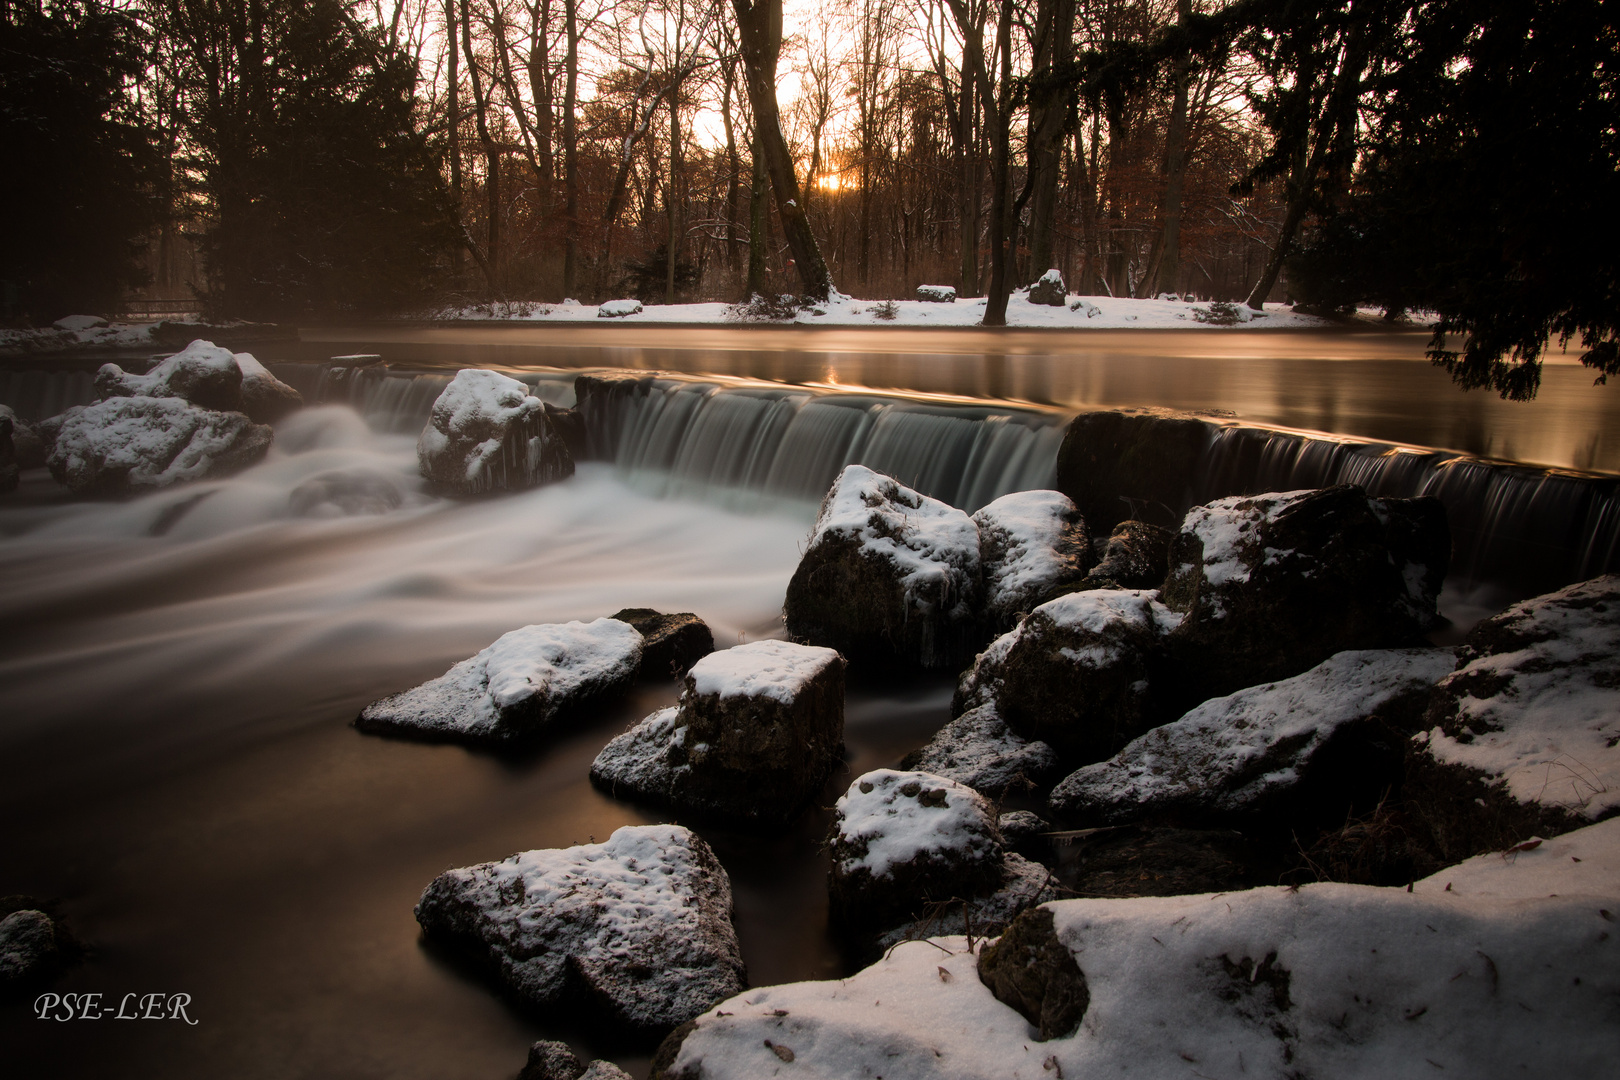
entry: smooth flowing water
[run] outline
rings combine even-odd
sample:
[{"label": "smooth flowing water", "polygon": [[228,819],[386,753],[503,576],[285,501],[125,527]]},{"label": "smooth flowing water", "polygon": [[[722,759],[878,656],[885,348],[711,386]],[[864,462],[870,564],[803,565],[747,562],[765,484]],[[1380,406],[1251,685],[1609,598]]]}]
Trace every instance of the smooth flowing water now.
[{"label": "smooth flowing water", "polygon": [[[898,337],[814,338],[815,353],[755,337],[744,351],[706,343],[687,353],[615,337],[616,359],[582,341],[447,345],[438,353],[357,334],[340,345],[329,336],[298,347],[321,354],[378,350],[423,368],[513,362],[712,371],[737,378],[662,381],[635,403],[592,419],[597,457],[564,484],[491,500],[453,503],[424,495],[415,471],[414,436],[445,375],[300,372],[310,396],[329,402],[284,420],[269,459],[237,477],[121,502],[70,503],[38,475],[0,502],[0,892],[50,897],[95,952],[54,988],[74,992],[191,994],[195,1026],[163,1021],[37,1021],[17,1002],[0,1007],[6,1076],[501,1077],[515,1073],[534,1037],[555,1036],[644,1072],[646,1059],[618,1045],[593,1045],[516,1008],[420,943],[411,909],[422,887],[443,868],[604,837],[616,826],[664,816],[602,796],[585,781],[590,760],[610,737],[674,697],[674,685],[648,684],[541,751],[518,760],[357,734],[348,723],[366,701],[422,681],[523,623],[596,617],[630,605],[699,612],[723,645],[780,633],[780,604],[822,491],[845,460],[865,460],[970,509],[1005,491],[1049,485],[1066,406],[1185,404],[1202,391],[1173,380],[1131,401],[1121,387],[1198,367],[1210,398],[1200,406],[1237,412],[1216,385],[1253,378],[1203,368],[1269,369],[1268,384],[1335,382],[1340,417],[1363,409],[1363,363],[1428,374],[1409,358],[1189,360],[1175,338],[1153,355],[1146,336],[1123,336],[1127,359],[1076,358],[1080,376],[1053,359],[1053,339],[1030,334],[1048,353],[975,357],[926,339],[930,353],[875,352]],[[732,874],[743,951],[755,984],[834,976],[846,965],[826,933],[822,812],[781,837],[761,838],[703,830]],[[847,716],[848,770],[829,783],[827,802],[857,773],[895,761],[947,719],[951,677],[851,686]],[[1589,393],[1553,446],[1615,446],[1613,392]],[[71,403],[85,378],[10,375],[10,401]],[[1487,581],[1447,600],[1462,623],[1507,594]],[[544,398],[571,404],[571,370],[524,373]],[[1469,449],[1382,416],[1377,437]],[[910,385],[934,397],[824,389],[831,384]]]}]

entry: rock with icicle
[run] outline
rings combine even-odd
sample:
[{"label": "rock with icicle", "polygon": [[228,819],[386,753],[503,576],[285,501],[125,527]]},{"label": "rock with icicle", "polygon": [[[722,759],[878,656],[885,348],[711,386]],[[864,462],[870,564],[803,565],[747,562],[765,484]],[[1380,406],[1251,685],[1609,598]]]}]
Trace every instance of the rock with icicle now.
[{"label": "rock with icicle", "polygon": [[497,372],[478,369],[461,369],[435,402],[416,446],[422,474],[433,489],[443,494],[464,496],[529,488],[573,476],[574,463],[561,436],[555,430],[540,399],[531,395],[525,384]]},{"label": "rock with icicle", "polygon": [[713,635],[706,623],[695,614],[688,612],[668,614],[645,608],[627,608],[617,612],[611,617],[634,626],[643,636],[641,670],[644,678],[682,678],[698,660],[714,651]]},{"label": "rock with icicle", "polygon": [[1084,521],[1074,503],[1059,491],[1034,490],[1009,494],[996,499],[971,516],[978,529],[986,621],[995,634],[1009,630],[1022,614],[1077,586],[1095,560]]},{"label": "rock with icicle", "polygon": [[1346,807],[1357,804],[1366,809],[1400,779],[1404,736],[1416,727],[1434,685],[1454,667],[1454,655],[1446,649],[1344,651],[1300,676],[1207,700],[1179,719],[1146,732],[1108,760],[1083,767],[1058,784],[1049,798],[1053,812],[1079,824],[1118,824],[1172,813],[1191,820],[1242,819],[1267,814],[1287,814],[1288,819],[1342,817]]},{"label": "rock with icicle", "polygon": [[568,1008],[634,1037],[659,1036],[741,990],[745,984],[744,966],[732,921],[732,896],[728,876],[707,844],[687,829],[673,825],[620,827],[605,843],[527,851],[499,861],[446,871],[426,887],[414,912],[426,936],[466,948],[485,963],[516,998],[539,1009]]},{"label": "rock with icicle", "polygon": [[593,783],[612,794],[664,804],[705,819],[743,827],[784,824],[796,818],[815,797],[840,759],[843,747],[844,660],[835,650],[767,639],[709,653],[687,672],[679,705],[657,711],[606,746],[590,769]]},{"label": "rock with icicle", "polygon": [[992,806],[984,796],[957,782],[922,772],[879,769],[861,776],[836,803],[830,842],[829,892],[833,922],[848,932],[880,931],[923,915],[930,903],[993,893],[1004,882],[1004,851]]},{"label": "rock with icicle", "polygon": [[860,465],[848,465],[824,498],[808,547],[788,586],[783,612],[788,632],[795,641],[834,648],[857,665],[950,668],[971,656],[979,641],[980,571],[978,530],[967,513],[901,485],[898,481]]},{"label": "rock with icicle", "polygon": [[902,769],[921,771],[946,777],[997,799],[1010,790],[1043,785],[1059,766],[1056,752],[1044,742],[1027,740],[1014,733],[998,715],[995,704],[986,704],[969,710],[948,723],[923,747],[906,756],[902,763]]},{"label": "rock with icicle", "polygon": [[1620,575],[1607,575],[1519,603],[1477,625],[1460,648],[1457,667],[1438,684],[1423,722],[1427,730],[1415,738],[1409,754],[1405,796],[1407,804],[1427,826],[1443,856],[1454,859],[1489,850],[1501,850],[1534,836],[1549,837],[1620,813]]},{"label": "rock with icicle", "polygon": [[196,406],[180,397],[113,397],[85,406],[76,406],[39,424],[38,429],[51,448],[46,462],[54,478],[78,495],[120,495],[182,483],[232,474],[262,459],[271,445],[273,431],[238,412],[223,412]]},{"label": "rock with icicle", "polygon": [[1022,738],[1048,743],[1069,766],[1102,760],[1165,718],[1158,681],[1165,666],[1164,642],[1181,618],[1160,603],[1156,592],[1136,590],[1096,590],[1066,594],[1035,609],[1014,630],[993,641],[959,682],[953,709],[959,715],[985,705],[993,706],[1002,721]]},{"label": "rock with icicle", "polygon": [[1196,699],[1302,673],[1340,651],[1422,645],[1422,635],[1438,622],[1437,599],[1449,561],[1450,539],[1444,510],[1436,498],[1374,499],[1354,484],[1328,488],[1221,499],[1188,511],[1171,549],[1170,571],[1162,590],[1163,604],[1183,617],[1173,637],[1181,679],[1196,691]]},{"label": "rock with icicle", "polygon": [[535,624],[508,633],[474,656],[458,663],[442,676],[367,705],[354,724],[360,731],[497,746],[513,746],[539,738],[595,702],[626,688],[637,677],[643,639],[632,625],[612,619],[598,619],[591,623]]},{"label": "rock with icicle", "polygon": [[1065,306],[1067,301],[1067,288],[1061,271],[1055,267],[1046,271],[1039,280],[1032,284],[1027,295],[1028,301],[1033,304],[1060,307]]}]

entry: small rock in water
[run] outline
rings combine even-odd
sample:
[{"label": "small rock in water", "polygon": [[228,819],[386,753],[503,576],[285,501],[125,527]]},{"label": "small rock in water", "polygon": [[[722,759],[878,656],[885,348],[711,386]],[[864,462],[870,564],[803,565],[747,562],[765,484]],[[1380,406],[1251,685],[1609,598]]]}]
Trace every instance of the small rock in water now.
[{"label": "small rock in water", "polygon": [[1162,585],[1169,569],[1169,549],[1175,534],[1171,531],[1142,521],[1128,520],[1120,523],[1104,543],[1100,559],[1091,569],[1082,585],[1083,589],[1111,588],[1134,589],[1155,589]]},{"label": "small rock in water", "polygon": [[504,860],[448,871],[430,883],[414,910],[426,935],[466,946],[488,961],[506,986],[523,1001],[538,1008],[570,1007],[620,1027],[635,1036],[660,1035],[745,988],[744,968],[731,918],[732,898],[728,877],[708,845],[685,828],[669,825],[620,827],[605,843],[524,852]]},{"label": "small rock in water", "polygon": [[901,768],[940,775],[996,798],[1021,785],[1038,786],[1047,780],[1059,765],[1056,752],[1044,742],[1026,740],[1010,730],[998,715],[992,703],[968,710],[946,725],[922,748],[906,756]]},{"label": "small rock in water", "polygon": [[508,633],[478,654],[453,666],[445,675],[366,706],[354,724],[362,731],[508,746],[533,739],[596,700],[626,688],[635,678],[640,662],[642,637],[631,625],[612,619],[598,619],[591,623],[535,624]]},{"label": "small rock in water", "polygon": [[697,661],[714,651],[713,635],[706,623],[691,612],[667,614],[644,608],[626,608],[610,617],[633,625],[643,636],[641,672],[647,678],[682,678]]},{"label": "small rock in water", "polygon": [[463,368],[434,402],[429,421],[418,438],[417,451],[422,474],[436,491],[451,495],[475,495],[494,491],[519,490],[567,478],[574,474],[574,463],[561,435],[555,430],[540,399],[530,395],[525,384],[494,371]]},{"label": "small rock in water", "polygon": [[591,767],[592,782],[613,794],[653,801],[733,825],[783,825],[798,816],[820,790],[841,756],[843,730],[844,660],[832,649],[761,640],[707,655],[689,670],[679,706],[660,710],[608,744]]}]

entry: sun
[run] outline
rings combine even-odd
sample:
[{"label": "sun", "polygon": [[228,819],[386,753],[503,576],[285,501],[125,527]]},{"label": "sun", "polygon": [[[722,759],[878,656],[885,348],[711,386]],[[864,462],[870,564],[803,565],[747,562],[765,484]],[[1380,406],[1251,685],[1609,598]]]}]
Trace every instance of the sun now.
[{"label": "sun", "polygon": [[817,177],[815,181],[815,187],[821,191],[833,193],[851,189],[857,186],[856,182],[853,177],[847,177],[842,173],[828,173]]}]

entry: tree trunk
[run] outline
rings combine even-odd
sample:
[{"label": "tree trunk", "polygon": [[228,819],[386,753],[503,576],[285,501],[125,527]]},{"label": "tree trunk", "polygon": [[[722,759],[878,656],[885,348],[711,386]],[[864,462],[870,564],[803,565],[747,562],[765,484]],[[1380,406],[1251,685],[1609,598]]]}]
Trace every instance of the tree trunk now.
[{"label": "tree trunk", "polygon": [[767,268],[768,194],[767,187],[768,181],[762,152],[757,134],[751,149],[751,181],[749,207],[749,255],[744,299],[765,293]]},{"label": "tree trunk", "polygon": [[956,163],[958,168],[960,217],[959,222],[960,277],[959,292],[964,297],[979,296],[979,277],[977,256],[979,224],[979,173],[975,151],[975,124],[977,95],[971,78],[965,70],[960,95],[958,152]]},{"label": "tree trunk", "polygon": [[[451,179],[451,195],[457,222],[461,223],[463,186],[460,147],[459,75],[459,49],[456,44],[458,19],[455,14],[454,0],[445,0],[444,11],[446,38],[448,45],[447,102],[447,122]],[[452,273],[459,279],[462,267],[460,245],[453,250]]]},{"label": "tree trunk", "polygon": [[492,137],[487,123],[489,100],[484,91],[471,40],[469,0],[461,0],[461,34],[463,48],[474,92],[476,125],[486,158],[487,238],[484,259],[480,261],[485,270],[491,292],[499,295],[501,271],[500,246],[500,164],[499,148]]},{"label": "tree trunk", "polygon": [[[1161,210],[1162,226],[1158,256],[1157,287],[1149,291],[1179,293],[1180,261],[1179,241],[1186,162],[1188,99],[1190,71],[1190,55],[1184,54],[1176,59],[1173,70],[1174,90],[1171,112],[1167,127],[1164,166],[1165,186]],[[1191,0],[1178,0],[1178,24],[1185,26],[1191,16]]]},{"label": "tree trunk", "polygon": [[676,270],[681,241],[681,226],[679,209],[681,201],[680,183],[681,169],[681,135],[679,113],[680,91],[680,81],[677,76],[670,92],[670,156],[667,198],[668,236],[666,265],[665,304],[675,304],[676,284]]},{"label": "tree trunk", "polygon": [[551,42],[549,20],[551,0],[541,0],[532,10],[531,36],[528,57],[528,75],[536,120],[535,125],[538,163],[537,174],[539,211],[543,220],[548,220],[553,214],[555,170],[555,124],[549,51]]},{"label": "tree trunk", "polygon": [[826,300],[832,288],[831,279],[802,205],[793,159],[782,133],[776,96],[775,78],[782,37],[782,0],[731,0],[739,25],[747,85],[754,118],[756,135],[774,191],[780,221],[805,293],[815,299]]},{"label": "tree trunk", "polygon": [[1064,135],[1070,124],[1071,105],[1066,92],[1051,86],[1059,68],[1073,53],[1074,0],[1038,0],[1034,64],[1031,80],[1028,139],[1032,194],[1029,234],[1030,262],[1027,276],[1033,280],[1053,265],[1053,229],[1057,206]]},{"label": "tree trunk", "polygon": [[565,298],[572,295],[578,284],[578,261],[577,246],[579,189],[577,120],[578,60],[579,32],[577,26],[577,0],[563,0],[565,15],[565,76],[563,106],[564,206],[565,245],[563,290]]},{"label": "tree trunk", "polygon": [[725,132],[728,173],[726,200],[726,223],[725,228],[727,261],[734,279],[740,262],[737,246],[737,225],[740,217],[741,201],[740,162],[732,113],[732,98],[735,85],[734,80],[735,72],[733,66],[728,63],[723,68],[722,118]]}]

